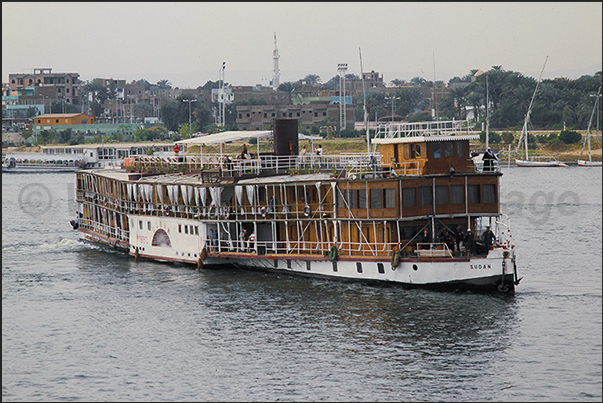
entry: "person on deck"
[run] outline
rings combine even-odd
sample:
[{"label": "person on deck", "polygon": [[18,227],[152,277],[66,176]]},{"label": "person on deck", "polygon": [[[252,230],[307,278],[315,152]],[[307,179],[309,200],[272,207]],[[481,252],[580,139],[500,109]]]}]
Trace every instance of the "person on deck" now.
[{"label": "person on deck", "polygon": [[253,232],[249,235],[248,240],[248,251],[252,251],[254,250],[255,242],[255,233]]},{"label": "person on deck", "polygon": [[247,230],[243,228],[239,234],[239,248],[241,252],[243,252],[247,249],[245,247],[247,239]]},{"label": "person on deck", "polygon": [[429,247],[430,246],[426,245],[430,243],[430,239],[429,234],[427,229],[424,229],[419,238],[419,241],[421,245],[419,245],[419,249],[429,249]]},{"label": "person on deck", "polygon": [[494,170],[494,161],[497,160],[496,156],[495,156],[490,147],[489,146],[483,156],[483,170],[487,172],[495,171]]},{"label": "person on deck", "polygon": [[495,237],[491,230],[490,231],[490,229],[489,225],[484,232],[483,235],[483,241],[486,255],[492,246],[494,241],[495,241]]},{"label": "person on deck", "polygon": [[465,245],[466,250],[469,255],[474,255],[476,251],[476,246],[473,234],[470,228],[468,228],[464,239]]},{"label": "person on deck", "polygon": [[460,252],[464,246],[464,242],[465,234],[462,229],[461,225],[457,225],[455,233],[456,251]]},{"label": "person on deck", "polygon": [[212,250],[215,252],[217,251],[217,235],[212,228],[211,230],[210,228],[210,232],[209,236],[211,243]]},{"label": "person on deck", "polygon": [[306,161],[306,156],[307,150],[306,145],[304,145],[301,150],[299,154],[300,156],[300,162],[302,166],[304,166]]},{"label": "person on deck", "polygon": [[243,144],[243,148],[239,157],[239,159],[244,159],[248,158],[248,151],[246,145],[247,144]]}]

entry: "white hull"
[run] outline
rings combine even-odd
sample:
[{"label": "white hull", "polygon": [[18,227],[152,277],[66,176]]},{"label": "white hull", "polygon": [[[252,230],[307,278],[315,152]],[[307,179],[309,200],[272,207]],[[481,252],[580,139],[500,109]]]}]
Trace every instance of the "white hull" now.
[{"label": "white hull", "polygon": [[557,161],[541,161],[523,160],[519,160],[515,160],[517,166],[520,167],[567,167],[568,165],[564,163]]},{"label": "white hull", "polygon": [[[511,251],[502,247],[493,248],[487,256],[429,258],[423,257],[402,258],[397,267],[393,267],[390,259],[383,257],[360,256],[349,258],[342,258],[332,261],[327,257],[319,255],[292,255],[290,260],[281,254],[246,252],[240,250],[236,241],[219,251],[210,249],[202,240],[207,239],[208,228],[196,220],[150,217],[131,215],[129,241],[120,241],[110,236],[99,236],[92,231],[80,228],[81,235],[87,240],[99,242],[117,249],[127,250],[132,257],[150,259],[162,262],[177,262],[195,265],[199,268],[218,268],[222,266],[232,265],[244,268],[266,270],[301,275],[359,281],[399,283],[408,287],[418,287],[450,289],[495,289],[500,285],[504,271],[506,285],[504,292],[513,292],[515,277],[513,260]],[[170,246],[153,246],[153,234],[160,228],[169,233]],[[200,234],[185,233],[177,231],[179,226],[198,226]]]},{"label": "white hull", "polygon": [[579,166],[588,166],[599,167],[603,166],[603,163],[600,161],[591,161],[581,160],[577,160],[578,167]]}]

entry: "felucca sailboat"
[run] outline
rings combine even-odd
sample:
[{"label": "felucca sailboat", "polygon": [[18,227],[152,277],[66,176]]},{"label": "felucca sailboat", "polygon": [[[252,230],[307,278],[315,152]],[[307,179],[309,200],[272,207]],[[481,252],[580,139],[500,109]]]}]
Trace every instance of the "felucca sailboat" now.
[{"label": "felucca sailboat", "polygon": [[594,161],[592,160],[590,132],[592,126],[592,122],[594,114],[598,106],[598,104],[601,94],[601,87],[600,85],[597,95],[593,109],[591,115],[589,122],[585,139],[583,145],[580,156],[581,158],[584,151],[585,146],[588,145],[588,160],[578,159],[577,162],[578,166],[599,166],[599,167],[603,166],[602,161]]},{"label": "felucca sailboat", "polygon": [[516,152],[518,152],[523,138],[524,142],[524,152],[525,156],[524,159],[515,159],[517,167],[567,167],[567,164],[562,163],[558,159],[546,156],[534,156],[530,157],[528,154],[528,125],[530,118],[530,116],[534,101],[542,76],[548,57],[547,56],[539,77],[536,87],[529,105],[529,107],[524,120],[524,123],[519,141],[517,147]]}]

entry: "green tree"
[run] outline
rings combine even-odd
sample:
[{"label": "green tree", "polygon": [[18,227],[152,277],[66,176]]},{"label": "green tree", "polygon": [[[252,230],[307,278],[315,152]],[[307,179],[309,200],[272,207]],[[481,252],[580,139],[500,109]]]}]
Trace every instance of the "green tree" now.
[{"label": "green tree", "polygon": [[559,135],[559,140],[566,144],[572,144],[576,143],[580,141],[582,137],[581,134],[575,131],[571,130],[563,130]]},{"label": "green tree", "polygon": [[309,74],[302,80],[304,81],[309,85],[317,85],[321,83],[322,82],[320,76],[315,74]]}]

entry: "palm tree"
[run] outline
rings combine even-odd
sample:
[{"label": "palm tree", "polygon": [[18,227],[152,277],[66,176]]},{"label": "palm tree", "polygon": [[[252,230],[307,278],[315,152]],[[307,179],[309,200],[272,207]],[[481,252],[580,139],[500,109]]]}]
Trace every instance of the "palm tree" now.
[{"label": "palm tree", "polygon": [[110,94],[109,90],[100,83],[96,81],[90,81],[83,87],[81,93],[82,99],[91,99],[92,103],[91,106],[92,112],[95,117],[100,115],[102,105],[106,100],[110,98]]},{"label": "palm tree", "polygon": [[458,119],[464,119],[464,113],[462,113],[467,102],[466,95],[466,87],[454,87],[449,90],[447,97],[452,97],[455,108],[455,117]]},{"label": "palm tree", "polygon": [[313,74],[308,74],[303,80],[306,84],[311,85],[317,85],[321,84],[322,81],[319,75]]}]

